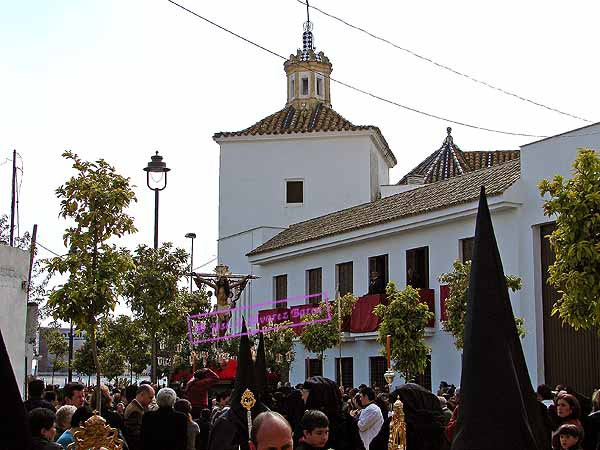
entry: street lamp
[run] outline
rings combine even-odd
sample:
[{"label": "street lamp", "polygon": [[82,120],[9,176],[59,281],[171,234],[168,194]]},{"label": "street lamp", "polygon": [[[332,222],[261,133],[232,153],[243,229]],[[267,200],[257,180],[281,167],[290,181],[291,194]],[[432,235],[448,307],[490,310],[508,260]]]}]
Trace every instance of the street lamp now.
[{"label": "street lamp", "polygon": [[[154,231],[154,249],[158,250],[158,230],[159,208],[159,192],[165,189],[167,185],[167,175],[170,170],[163,161],[163,157],[158,154],[157,150],[155,155],[151,156],[151,160],[143,170],[147,173],[147,185],[149,189],[153,190],[155,194]],[[151,377],[153,383],[156,383],[157,377],[157,362],[156,358],[157,354],[157,347],[156,336],[152,336],[152,370]],[[155,174],[159,174],[159,178],[155,179],[152,175]],[[155,186],[153,187],[150,182],[151,178]]]},{"label": "street lamp", "polygon": [[193,292],[193,270],[194,248],[194,239],[196,238],[196,234],[192,232],[191,233],[187,233],[186,232],[185,237],[191,239],[191,252],[190,257],[191,255],[190,266],[190,294],[194,293]]},{"label": "street lamp", "polygon": [[[160,156],[157,150],[155,155],[151,156],[151,160],[143,170],[147,173],[147,187],[155,192],[155,212],[154,235],[154,249],[158,249],[158,222],[159,200],[159,192],[165,189],[167,185],[167,174],[171,169],[167,168],[162,156]],[[160,178],[156,179],[151,174],[160,174]],[[156,185],[153,187],[150,183],[151,178]]]}]

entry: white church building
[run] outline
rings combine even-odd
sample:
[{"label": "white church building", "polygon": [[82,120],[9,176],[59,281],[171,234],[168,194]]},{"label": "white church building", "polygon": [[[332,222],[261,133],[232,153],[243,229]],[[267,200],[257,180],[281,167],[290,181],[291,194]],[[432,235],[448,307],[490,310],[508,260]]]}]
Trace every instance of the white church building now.
[{"label": "white church building", "polygon": [[[323,293],[330,298],[350,291],[360,298],[368,292],[369,273],[375,270],[402,289],[407,284],[407,273],[417,274],[412,284],[426,292],[436,319],[426,331],[426,343],[431,349],[430,365],[418,382],[435,390],[440,381],[460,384],[461,354],[455,349],[452,337],[442,329],[445,289],[437,279],[442,273],[451,272],[453,261],[470,259],[480,187],[485,186],[505,272],[522,277],[523,288],[510,296],[516,316],[524,317],[527,334],[522,343],[533,384],[568,383],[587,393],[600,371],[600,339],[593,333],[575,333],[550,316],[551,305],[558,295],[545,284],[547,269],[553,258],[545,236],[551,231],[552,219],[544,216],[538,186],[540,180],[559,174],[569,178],[578,147],[600,148],[600,123],[522,146],[518,151],[463,151],[454,143],[450,128],[440,147],[396,184],[390,184],[389,171],[398,162],[377,126],[356,126],[332,109],[329,76],[333,65],[323,53],[314,51],[310,27],[305,27],[303,48],[283,64],[287,78],[287,101],[284,108],[241,131],[215,133],[214,140],[220,145],[218,261],[235,273],[251,273],[260,277],[250,283],[237,305],[242,308],[288,298],[287,308],[306,302],[305,295]],[[344,386],[357,386],[361,383],[382,385],[386,364],[376,339],[377,331],[345,331],[341,351],[337,347],[326,352],[322,367],[315,354],[308,354],[299,342],[294,343],[295,359],[290,371],[290,380],[294,385],[310,375],[322,375],[340,381],[339,366]]]}]

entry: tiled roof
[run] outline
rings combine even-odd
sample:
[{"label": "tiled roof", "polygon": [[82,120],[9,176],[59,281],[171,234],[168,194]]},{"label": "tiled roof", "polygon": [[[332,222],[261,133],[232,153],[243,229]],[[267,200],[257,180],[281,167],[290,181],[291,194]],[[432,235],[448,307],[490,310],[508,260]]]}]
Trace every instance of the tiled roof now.
[{"label": "tiled roof", "polygon": [[213,139],[232,137],[245,136],[268,135],[299,133],[351,131],[362,130],[372,130],[379,136],[384,146],[384,150],[396,165],[397,161],[378,127],[374,126],[358,126],[353,124],[331,108],[321,103],[309,104],[303,109],[294,108],[294,105],[290,105],[243,130],[235,132],[219,132],[214,135]]},{"label": "tiled roof", "polygon": [[485,151],[463,152],[453,141],[451,134],[451,128],[447,128],[448,134],[440,148],[434,152],[401,179],[398,184],[407,184],[409,177],[417,177],[422,178],[424,184],[433,183],[484,168],[519,158],[519,150],[501,151]]},{"label": "tiled roof", "polygon": [[479,195],[481,186],[485,186],[488,197],[501,194],[520,178],[520,160],[514,160],[443,181],[426,185],[372,202],[335,212],[303,222],[292,225],[249,253],[248,256],[254,255],[363,228],[380,224],[406,217],[425,213],[476,200]]}]

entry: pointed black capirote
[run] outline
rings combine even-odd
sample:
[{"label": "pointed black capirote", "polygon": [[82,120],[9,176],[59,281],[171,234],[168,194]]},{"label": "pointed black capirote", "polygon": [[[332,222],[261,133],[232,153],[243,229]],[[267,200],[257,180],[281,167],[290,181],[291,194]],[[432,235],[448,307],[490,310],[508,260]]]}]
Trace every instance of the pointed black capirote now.
[{"label": "pointed black capirote", "polygon": [[23,404],[22,400],[2,334],[0,329],[0,384],[3,388],[3,402],[6,407],[0,408],[0,421],[3,431],[0,440],[0,448],[4,450],[17,450],[28,449],[31,444],[31,436],[29,426],[28,415]]},{"label": "pointed black capirote", "polygon": [[245,319],[242,319],[242,326],[237,363],[237,369],[231,401],[231,408],[236,409],[242,409],[240,402],[242,395],[247,388],[256,395],[256,385],[254,369],[254,364],[251,351],[251,346],[246,325]]},{"label": "pointed black capirote", "polygon": [[479,204],[467,305],[459,412],[451,450],[543,450],[550,448],[549,433],[544,429],[541,405],[536,399],[530,379],[515,323],[501,260],[494,233],[484,188],[482,187]]},{"label": "pointed black capirote", "polygon": [[267,387],[267,370],[264,337],[263,333],[259,333],[259,344],[257,349],[255,365],[255,378],[257,395],[261,398],[264,398],[265,391]]}]

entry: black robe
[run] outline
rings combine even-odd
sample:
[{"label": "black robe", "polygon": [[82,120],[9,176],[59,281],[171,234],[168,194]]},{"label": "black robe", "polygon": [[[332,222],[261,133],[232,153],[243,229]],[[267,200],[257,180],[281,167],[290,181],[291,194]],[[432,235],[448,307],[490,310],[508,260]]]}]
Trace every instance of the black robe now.
[{"label": "black robe", "polygon": [[[248,442],[249,438],[246,411],[236,407],[237,408],[230,408],[220,416],[215,422],[209,436],[208,445],[208,450],[237,450],[241,448],[241,450],[249,450]],[[252,420],[260,413],[269,409],[259,404],[252,410]],[[256,409],[260,406],[259,410]]]}]

